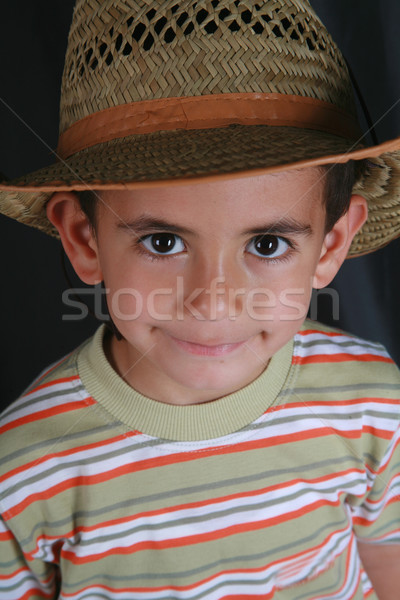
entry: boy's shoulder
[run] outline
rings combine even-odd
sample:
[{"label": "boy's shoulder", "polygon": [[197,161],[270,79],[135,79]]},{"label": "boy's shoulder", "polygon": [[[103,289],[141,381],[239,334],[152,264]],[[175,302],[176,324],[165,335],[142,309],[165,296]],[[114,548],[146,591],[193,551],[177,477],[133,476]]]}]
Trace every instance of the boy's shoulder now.
[{"label": "boy's shoulder", "polygon": [[21,396],[4,410],[0,416],[0,461],[6,469],[5,462],[17,460],[20,454],[28,449],[32,460],[36,460],[56,446],[59,448],[68,443],[68,431],[72,428],[75,433],[88,427],[88,417],[90,410],[96,403],[85,388],[81,380],[78,370],[78,357],[81,351],[93,338],[90,338],[70,354],[45,369],[24,392]]},{"label": "boy's shoulder", "polygon": [[374,361],[392,363],[394,362],[391,358],[384,346],[380,343],[365,339],[341,329],[308,319],[306,319],[298,333],[295,337],[295,355],[307,357],[310,362],[312,356],[323,355],[330,356],[332,362],[338,362],[349,360],[364,362]]},{"label": "boy's shoulder", "polygon": [[399,369],[382,344],[364,339],[339,329],[310,320],[306,320],[294,339],[293,364],[301,367],[302,377],[307,379],[311,385],[317,386],[321,384],[341,386],[348,385],[358,386],[366,389],[379,386],[386,388],[393,386],[398,392],[400,388],[400,373]]}]

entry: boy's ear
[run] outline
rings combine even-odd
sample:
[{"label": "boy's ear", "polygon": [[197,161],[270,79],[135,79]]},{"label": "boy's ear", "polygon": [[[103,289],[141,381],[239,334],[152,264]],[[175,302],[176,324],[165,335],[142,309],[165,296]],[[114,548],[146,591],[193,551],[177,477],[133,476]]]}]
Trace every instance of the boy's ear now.
[{"label": "boy's ear", "polygon": [[346,257],[352,241],[354,237],[366,220],[368,215],[367,201],[362,196],[356,195],[352,195],[348,211],[336,222],[334,226],[325,236],[320,257],[313,279],[313,287],[318,289],[327,286],[333,279],[340,268]]},{"label": "boy's ear", "polygon": [[57,229],[60,235],[63,247],[75,271],[82,281],[88,284],[95,284],[101,282],[103,278],[98,257],[98,252],[96,238],[92,227],[87,217],[81,208],[78,196],[72,192],[57,192],[52,197],[48,203],[46,209],[48,218]]}]

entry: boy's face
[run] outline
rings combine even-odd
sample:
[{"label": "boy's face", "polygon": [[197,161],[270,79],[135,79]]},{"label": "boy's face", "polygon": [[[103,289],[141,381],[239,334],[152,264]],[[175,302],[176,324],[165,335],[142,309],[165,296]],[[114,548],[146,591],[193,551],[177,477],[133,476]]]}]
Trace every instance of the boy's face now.
[{"label": "boy's face", "polygon": [[97,233],[90,243],[95,252],[98,265],[98,278],[104,280],[110,313],[124,339],[119,342],[113,339],[108,351],[112,363],[121,375],[136,389],[154,399],[180,404],[204,402],[229,394],[251,382],[265,369],[271,356],[290,340],[300,327],[306,315],[314,279],[326,252],[325,211],[323,204],[324,183],[317,168],[234,180],[164,187],[143,190],[103,192],[98,206]]}]

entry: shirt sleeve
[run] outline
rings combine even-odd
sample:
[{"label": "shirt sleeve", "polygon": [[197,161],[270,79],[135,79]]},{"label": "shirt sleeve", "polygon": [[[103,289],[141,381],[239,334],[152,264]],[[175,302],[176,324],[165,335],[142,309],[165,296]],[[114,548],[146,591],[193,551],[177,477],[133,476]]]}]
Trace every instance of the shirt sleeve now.
[{"label": "shirt sleeve", "polygon": [[367,492],[360,501],[352,504],[351,508],[354,532],[360,541],[365,542],[388,544],[400,544],[400,402],[396,401],[385,406],[375,421],[370,421],[371,415],[367,416],[370,424],[365,426],[366,434],[369,440],[369,448],[364,451],[365,458],[367,483]]},{"label": "shirt sleeve", "polygon": [[32,560],[25,556],[19,543],[13,533],[9,528],[3,518],[0,516],[0,599],[5,600],[41,600],[45,599],[54,600],[57,598],[57,582],[58,578],[57,568],[53,565],[36,559]]}]

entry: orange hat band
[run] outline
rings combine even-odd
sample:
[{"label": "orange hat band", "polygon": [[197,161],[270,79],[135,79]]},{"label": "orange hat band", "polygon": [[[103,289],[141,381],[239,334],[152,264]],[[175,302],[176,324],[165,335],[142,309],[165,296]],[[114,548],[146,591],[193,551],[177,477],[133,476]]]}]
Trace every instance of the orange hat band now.
[{"label": "orange hat band", "polygon": [[76,122],[60,136],[57,153],[63,160],[84,149],[119,138],[136,134],[146,134],[163,130],[192,129],[206,129],[224,127],[232,124],[284,126],[318,130],[348,139],[357,140],[361,137],[359,126],[355,118],[332,104],[317,99],[292,95],[265,93],[238,93],[234,94],[216,94],[190,97],[166,98],[134,102],[109,108],[92,114]]}]

